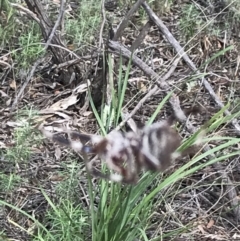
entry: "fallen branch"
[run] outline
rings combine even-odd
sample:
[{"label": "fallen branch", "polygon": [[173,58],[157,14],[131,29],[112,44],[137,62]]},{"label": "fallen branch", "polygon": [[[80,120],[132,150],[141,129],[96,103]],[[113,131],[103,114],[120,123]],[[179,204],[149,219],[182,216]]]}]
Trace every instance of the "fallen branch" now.
[{"label": "fallen branch", "polygon": [[[155,23],[166,38],[169,42],[175,49],[179,55],[183,58],[189,67],[195,72],[200,75],[200,72],[181,46],[168,29],[164,24],[152,10],[146,2],[145,1],[142,5],[145,10],[149,16],[150,19]],[[216,94],[211,86],[207,80],[203,77],[201,80],[203,84],[210,94],[219,107],[223,109],[224,105]],[[236,119],[232,119],[231,122],[234,127],[237,131],[240,136],[240,127]],[[227,109],[225,112],[226,115],[231,115],[231,114]]]},{"label": "fallen branch", "polygon": [[138,0],[132,7],[129,11],[125,16],[121,23],[120,24],[113,38],[114,41],[116,41],[121,37],[123,32],[127,25],[129,20],[132,16],[137,10],[145,0]]},{"label": "fallen branch", "polygon": [[11,113],[14,110],[17,104],[22,96],[24,91],[26,87],[30,81],[35,72],[38,65],[42,62],[44,58],[39,58],[33,65],[30,71],[28,72],[27,77],[24,83],[18,93],[17,96],[16,96],[11,108]]},{"label": "fallen branch", "polygon": [[[123,57],[131,59],[133,63],[141,69],[147,75],[152,78],[156,80],[155,84],[156,82],[157,87],[154,87],[155,91],[151,91],[149,95],[141,101],[139,103],[134,109],[129,116],[127,114],[127,119],[123,121],[125,123],[134,115],[139,107],[151,96],[158,90],[157,86],[158,87],[166,93],[164,94],[169,94],[171,87],[166,81],[169,78],[176,68],[180,58],[176,59],[173,63],[172,67],[170,69],[163,78],[162,78],[147,65],[141,59],[134,55],[132,55],[130,51],[122,45],[117,42],[109,40],[109,47],[116,51],[114,53],[120,55],[124,56]],[[180,114],[181,111],[181,113],[182,119],[188,130],[192,133],[195,129],[191,122],[186,122],[187,118],[180,106],[176,106],[175,99],[175,97],[171,97],[169,103],[170,103],[173,110],[178,109]],[[125,124],[119,123],[120,127],[116,127],[119,128],[121,127]]]},{"label": "fallen branch", "polygon": [[[159,88],[156,84],[138,103],[133,110],[129,114],[125,114],[125,117],[123,121],[114,129],[119,130],[132,118],[132,117],[141,107],[146,101],[148,99],[156,93],[159,89]],[[175,60],[172,65],[168,72],[161,78],[161,82],[165,82],[173,73],[175,70],[180,59],[181,58],[179,58]],[[172,106],[172,108],[177,108],[173,106]],[[190,126],[189,128],[191,128]]]},{"label": "fallen branch", "polygon": [[[30,81],[32,77],[35,72],[38,65],[42,62],[43,58],[41,58],[35,62],[31,69],[28,73],[28,76],[26,80],[22,86],[15,99],[12,105],[11,110],[13,110],[20,99],[21,98],[24,91],[26,87]],[[63,0],[61,2],[60,12],[57,20],[52,30],[44,47],[43,51],[47,50],[47,49],[51,43],[52,40],[55,34],[56,30],[59,25],[64,13],[65,5],[65,1]],[[26,12],[32,17],[35,16],[34,14],[30,14],[31,11],[30,10]],[[39,21],[38,23],[40,23]]]},{"label": "fallen branch", "polygon": [[[152,21],[157,25],[160,30],[170,43],[184,60],[191,69],[198,74],[200,74],[194,63],[193,63],[184,50],[173,36],[168,29],[164,24],[157,16],[148,5],[145,1],[142,5]],[[238,220],[240,220],[240,210],[239,203],[237,197],[237,193],[234,187],[233,186],[231,181],[226,172],[223,172],[220,174],[223,181],[224,179],[227,186],[228,196],[232,206],[234,213]],[[224,108],[224,105],[215,93],[211,86],[205,78],[202,78],[202,82],[214,100],[220,108]],[[234,119],[230,121],[234,127],[240,135],[240,127],[238,124],[236,119]],[[223,166],[219,163],[212,164],[216,170],[220,170],[218,169],[224,170]],[[207,145],[204,149],[206,151],[210,149],[211,148]],[[226,110],[225,113],[227,115],[231,115],[231,113],[230,112]],[[216,158],[216,156],[212,154],[209,158]]]},{"label": "fallen branch", "polygon": [[119,43],[115,41],[109,40],[109,44],[108,45],[110,49],[114,50],[114,53],[123,57],[130,59],[132,58],[132,63],[139,67],[147,76],[151,78],[156,80],[157,83],[161,89],[166,89],[169,87],[167,83],[164,81],[160,81],[161,77],[145,63],[139,58],[135,55],[131,53],[128,49]]},{"label": "fallen branch", "polygon": [[[41,2],[42,1],[25,0],[26,3],[29,9],[36,14],[40,22],[39,23],[43,37],[46,42],[46,46],[50,49],[53,55],[53,59],[56,64],[60,64],[64,62],[68,61],[72,59],[72,56],[68,54],[65,50],[66,47],[63,40],[62,41],[62,36],[56,31],[57,27],[62,19],[64,12],[65,0],[61,0],[61,4],[59,12],[58,18],[55,24],[53,24],[53,23],[46,13]],[[69,81],[74,73],[74,71],[73,67],[69,67],[67,70],[63,70],[59,76],[59,81],[63,83],[64,84],[69,84]],[[61,46],[65,48],[63,48],[55,47],[56,46]]]}]

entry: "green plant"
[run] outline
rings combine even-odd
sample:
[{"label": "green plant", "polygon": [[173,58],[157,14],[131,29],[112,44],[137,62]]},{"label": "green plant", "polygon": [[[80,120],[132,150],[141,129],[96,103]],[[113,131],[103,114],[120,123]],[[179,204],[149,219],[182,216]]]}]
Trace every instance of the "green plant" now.
[{"label": "green plant", "polygon": [[[204,127],[208,133],[213,133],[212,137],[204,137],[203,144],[213,140],[219,141],[219,145],[201,154],[197,153],[190,161],[183,165],[173,172],[167,175],[146,172],[142,175],[140,180],[137,185],[133,186],[114,183],[104,180],[99,180],[93,184],[91,176],[88,180],[88,186],[86,190],[89,206],[84,206],[79,201],[80,197],[77,190],[80,175],[81,165],[77,164],[72,160],[70,165],[64,164],[65,168],[61,175],[66,176],[66,179],[60,183],[56,190],[57,198],[51,199],[42,188],[42,192],[50,207],[45,219],[41,224],[33,217],[20,209],[0,200],[0,204],[8,206],[25,215],[38,225],[38,232],[34,236],[34,241],[43,240],[68,240],[117,241],[121,240],[132,241],[136,239],[141,240],[160,240],[169,237],[175,237],[193,227],[195,223],[190,223],[186,224],[173,215],[173,219],[180,225],[172,229],[172,231],[166,230],[162,233],[149,238],[149,230],[155,228],[154,213],[157,207],[162,208],[170,203],[177,194],[186,191],[186,188],[179,187],[175,186],[180,182],[184,181],[187,177],[214,163],[236,156],[240,154],[239,150],[223,154],[224,150],[240,143],[240,138],[224,137],[219,137],[214,135],[219,127],[229,122],[231,118],[239,116],[239,112],[232,116],[222,117],[224,110],[229,106],[227,106],[213,116]],[[102,119],[91,101],[92,106],[102,132],[105,134],[110,127],[118,123],[124,104],[124,99],[130,66],[130,62],[125,73],[119,68],[118,84],[120,84],[120,88],[110,82],[110,96],[111,101],[107,112],[104,114]],[[159,104],[159,106],[150,118],[148,124],[152,123],[160,110],[171,95],[170,92]],[[200,133],[200,130],[188,138],[184,142],[180,149],[184,149],[191,145]],[[170,212],[166,214],[158,217],[158,224],[167,222],[167,216],[172,215]],[[215,153],[217,157],[211,158],[207,161],[201,161]],[[110,66],[109,70],[111,75],[112,69]],[[102,111],[106,109],[104,104]]]},{"label": "green plant", "polygon": [[165,13],[165,14],[169,12],[173,4],[173,0],[153,0],[149,2],[150,6],[152,6],[153,10],[158,12],[159,11],[161,13]]},{"label": "green plant", "polygon": [[[147,230],[151,228],[151,218],[149,218],[155,209],[154,200],[159,193],[163,193],[162,197],[158,199],[159,204],[168,203],[173,194],[170,192],[164,195],[169,187],[195,173],[205,167],[214,163],[239,154],[239,150],[233,153],[222,155],[218,158],[218,152],[234,145],[240,142],[239,138],[220,137],[216,138],[213,137],[209,139],[205,138],[204,143],[215,139],[221,141],[222,144],[200,155],[196,155],[191,161],[184,165],[164,179],[161,174],[153,174],[145,173],[139,182],[136,186],[124,186],[114,183],[110,183],[101,179],[97,192],[93,187],[91,181],[89,181],[89,188],[91,207],[92,231],[92,240],[128,240],[141,239],[148,240],[147,235]],[[122,110],[122,103],[117,96],[117,91],[112,90],[111,103],[105,117],[101,118],[98,114],[91,101],[94,112],[103,133],[105,134],[109,123],[114,123],[116,116],[117,110]],[[215,115],[205,126],[209,132],[213,132],[220,126],[236,116],[221,118],[223,111],[227,108],[223,108],[220,112]],[[182,233],[188,229],[191,224],[175,229],[171,232],[166,232],[161,236],[157,236],[156,240],[169,237],[176,237],[176,235]],[[199,130],[184,142],[180,149],[184,149],[190,146],[196,139],[200,133]],[[171,92],[165,99],[160,102],[159,107],[149,120],[148,124],[151,124],[160,110],[171,94]],[[216,158],[211,159],[207,162],[202,163],[200,161],[214,153],[217,154]],[[94,205],[97,195],[101,197],[97,207]],[[123,73],[119,70],[119,77]],[[110,119],[112,122],[105,122]],[[114,86],[110,84],[111,88]],[[164,223],[164,216],[162,221]],[[112,71],[110,66],[110,72]]]},{"label": "green plant", "polygon": [[44,54],[44,49],[42,44],[41,43],[41,34],[39,28],[39,26],[34,22],[32,22],[21,34],[18,39],[18,43],[20,48],[19,51],[15,51],[13,52],[13,56],[16,60],[20,68],[27,69],[31,66],[33,62],[37,60],[38,58]]},{"label": "green plant", "polygon": [[192,4],[185,4],[182,9],[182,15],[179,22],[180,28],[181,31],[185,40],[186,41],[190,40],[202,27],[204,23],[203,19],[201,16],[201,12]]},{"label": "green plant", "polygon": [[[40,30],[38,24],[34,22],[29,22],[29,24],[24,24],[24,19],[20,18],[15,10],[8,1],[4,0],[1,4],[2,15],[0,25],[0,38],[1,46],[7,46],[7,49],[13,49],[12,54],[13,60],[15,58],[18,69],[22,69],[26,70],[35,61],[43,54],[44,54],[42,45],[41,40],[42,39]],[[16,51],[16,46],[18,47]]]},{"label": "green plant", "polygon": [[3,173],[0,172],[0,188],[3,192],[8,193],[13,190],[23,181],[21,177],[19,175],[12,173],[7,174]]},{"label": "green plant", "polygon": [[71,16],[65,20],[65,27],[67,38],[68,43],[73,44],[74,44],[80,48],[80,49],[91,42],[91,39],[94,40],[94,34],[99,30],[97,30],[100,24],[101,16],[101,2],[83,0],[78,8],[76,18],[73,19]]},{"label": "green plant", "polygon": [[62,240],[83,241],[87,240],[87,234],[86,230],[90,230],[88,229],[89,224],[87,223],[88,219],[87,212],[82,208],[80,204],[76,204],[71,200],[70,200],[63,196],[61,200],[59,200],[58,204],[54,204],[45,193],[45,197],[50,205],[52,209],[47,214],[45,218],[51,224],[50,228],[49,233],[43,233],[37,236],[34,240],[40,240],[43,236],[45,241],[52,240],[52,235],[54,236],[54,240]]},{"label": "green plant", "polygon": [[[17,121],[15,122],[17,126],[14,130],[13,138],[15,142],[13,146],[7,149],[5,156],[5,158],[11,161],[16,162],[27,162],[32,152],[32,149],[33,145],[39,143],[39,141],[37,137],[36,139],[36,135],[31,124],[31,120],[37,113],[36,111],[29,109],[24,109],[26,110],[19,111],[17,117],[16,116]],[[34,144],[34,140],[35,138],[35,142]],[[26,117],[27,114],[27,119]]]},{"label": "green plant", "polygon": [[12,42],[12,38],[14,35],[15,30],[17,25],[15,17],[15,12],[13,8],[11,6],[8,0],[2,0],[0,3],[0,11],[1,9],[0,16],[1,16],[0,21],[0,42],[2,47],[6,44],[11,44]]}]

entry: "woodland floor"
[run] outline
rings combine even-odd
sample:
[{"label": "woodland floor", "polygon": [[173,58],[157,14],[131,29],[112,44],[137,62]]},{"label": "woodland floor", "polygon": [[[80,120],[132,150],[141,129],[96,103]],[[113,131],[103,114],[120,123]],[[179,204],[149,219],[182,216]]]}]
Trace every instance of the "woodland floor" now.
[{"label": "woodland floor", "polygon": [[[97,111],[100,113],[102,98],[107,92],[109,73],[103,71],[104,61],[100,56],[103,52],[103,47],[118,60],[120,55],[117,47],[107,43],[111,30],[106,20],[104,30],[100,30],[101,23],[90,39],[91,43],[79,47],[72,41],[65,41],[63,45],[70,51],[69,58],[62,61],[63,65],[59,68],[60,63],[55,60],[52,49],[48,49],[35,69],[30,66],[27,70],[17,71],[19,62],[9,53],[19,46],[5,46],[1,48],[0,57],[0,83],[0,148],[1,152],[0,163],[0,199],[32,215],[41,223],[46,217],[46,212],[50,207],[40,188],[44,189],[52,200],[57,201],[57,185],[68,178],[67,166],[71,165],[71,158],[77,156],[69,151],[56,146],[43,139],[40,134],[32,131],[42,121],[54,126],[65,124],[82,132],[92,134],[99,133],[99,127],[90,102],[86,83],[88,79],[91,86],[91,95]],[[210,6],[202,1],[175,1],[165,8],[157,5],[151,5],[155,13],[163,22],[180,45],[185,47],[186,53],[199,72],[193,70],[193,67],[182,58],[176,62],[177,52],[173,44],[168,41],[166,35],[162,33],[153,21],[148,22],[149,16],[142,8],[130,16],[130,21],[116,42],[130,49],[144,25],[145,26],[144,39],[136,46],[135,55],[150,68],[150,72],[140,63],[133,58],[133,63],[130,69],[128,83],[124,101],[123,112],[131,115],[131,120],[138,125],[145,124],[153,114],[160,102],[169,90],[174,90],[174,94],[179,97],[182,109],[198,104],[205,112],[189,119],[195,128],[201,126],[221,109],[221,103],[225,105],[230,102],[229,110],[232,114],[239,112],[240,88],[240,32],[240,16],[236,17],[229,6],[212,1]],[[240,159],[235,157],[222,162],[218,165],[209,166],[182,180],[181,186],[193,186],[187,193],[174,194],[172,207],[176,207],[178,218],[186,224],[190,223],[194,226],[180,235],[163,239],[176,241],[195,240],[240,240],[240,210],[234,212],[229,188],[233,191],[232,198],[239,207],[240,187]],[[32,220],[11,207],[0,205],[0,234],[3,240],[32,240],[32,236],[25,230],[34,229]],[[114,31],[134,3],[116,6],[112,9],[106,6],[105,13],[111,20]],[[87,180],[84,166],[79,160],[79,165],[83,165],[74,195],[84,206],[88,205],[85,199]],[[151,228],[148,233],[150,241],[161,231],[156,220],[161,219],[161,214],[171,212],[156,203],[156,208]],[[235,122],[222,126],[219,130],[223,136],[240,136],[239,117]],[[175,63],[176,65],[173,73],[161,83],[167,83],[167,90],[159,88],[153,78],[164,76]],[[169,116],[172,112],[170,103],[166,104],[156,118],[156,121]],[[198,9],[197,13],[191,12],[194,17],[185,19],[186,9],[190,4]],[[146,99],[142,105],[134,109],[152,88],[156,88],[154,93]],[[164,231],[176,228],[175,222],[165,221]],[[120,67],[116,63],[113,76],[116,87]],[[78,6],[72,4],[67,11],[74,17]],[[189,131],[184,125],[180,133],[184,137],[189,136]],[[127,71],[127,58],[123,58],[123,72]],[[216,95],[212,95],[206,87],[207,82]],[[56,6],[51,6],[54,11],[60,7],[60,3],[56,2]],[[176,170],[183,163],[177,163],[172,169]],[[127,129],[132,129],[128,122],[123,126]],[[228,180],[224,180],[223,172],[227,173]],[[107,131],[115,128],[111,125]],[[25,14],[22,18],[29,19]],[[45,7],[46,12],[51,7]]]}]

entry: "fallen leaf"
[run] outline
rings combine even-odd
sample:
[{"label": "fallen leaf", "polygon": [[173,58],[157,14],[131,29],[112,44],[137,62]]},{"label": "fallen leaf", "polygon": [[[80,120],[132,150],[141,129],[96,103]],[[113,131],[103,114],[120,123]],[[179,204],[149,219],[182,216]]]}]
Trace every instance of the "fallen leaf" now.
[{"label": "fallen leaf", "polygon": [[16,81],[13,79],[10,83],[10,87],[15,90],[16,90],[17,86],[16,88]]},{"label": "fallen leaf", "polygon": [[52,181],[61,181],[66,179],[68,177],[61,175],[52,175],[49,179]]},{"label": "fallen leaf", "polygon": [[89,85],[90,87],[91,83],[88,79],[87,82],[87,83],[80,84],[80,85],[76,87],[73,91],[73,93],[77,94],[82,93],[87,91]]},{"label": "fallen leaf", "polygon": [[56,160],[59,160],[61,156],[62,153],[60,148],[57,147],[55,150],[55,154]]},{"label": "fallen leaf", "polygon": [[25,124],[18,122],[9,121],[5,124],[10,127],[15,127],[13,128],[17,127],[21,127]]},{"label": "fallen leaf", "polygon": [[9,97],[6,93],[1,90],[0,91],[1,97]]},{"label": "fallen leaf", "polygon": [[58,115],[63,118],[67,120],[71,120],[72,118],[68,115],[64,113],[57,111],[59,112],[55,112],[56,115]]},{"label": "fallen leaf", "polygon": [[202,225],[198,225],[198,228],[203,235],[205,232],[205,231]]},{"label": "fallen leaf", "polygon": [[56,111],[60,110],[64,110],[68,108],[68,107],[73,105],[77,103],[78,99],[78,96],[76,95],[72,95],[64,99],[62,99],[55,103],[49,108]]},{"label": "fallen leaf", "polygon": [[212,227],[214,224],[214,220],[212,219],[208,222],[207,227],[208,229]]},{"label": "fallen leaf", "polygon": [[85,111],[83,114],[84,117],[88,117],[89,118],[93,117],[93,112],[91,111]]},{"label": "fallen leaf", "polygon": [[11,100],[11,98],[6,101],[6,106],[10,106],[12,98]]}]

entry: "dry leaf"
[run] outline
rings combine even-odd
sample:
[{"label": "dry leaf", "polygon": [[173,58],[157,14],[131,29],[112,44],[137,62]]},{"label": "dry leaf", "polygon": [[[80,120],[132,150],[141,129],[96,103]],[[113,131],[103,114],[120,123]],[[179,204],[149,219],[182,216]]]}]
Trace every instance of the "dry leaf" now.
[{"label": "dry leaf", "polygon": [[205,234],[205,238],[210,238],[210,240],[214,240],[215,241],[219,240],[220,241],[225,241],[230,239],[226,239],[227,237],[222,235],[214,234]]},{"label": "dry leaf", "polygon": [[240,234],[235,233],[235,234],[231,237],[235,240],[239,239],[240,241]]},{"label": "dry leaf", "polygon": [[18,127],[22,127],[23,125],[23,123],[17,122],[9,121],[5,124],[10,127],[15,127],[13,128]]},{"label": "dry leaf", "polygon": [[147,90],[146,84],[145,86],[143,82],[137,82],[138,84],[138,89],[143,92],[146,92]]},{"label": "dry leaf", "polygon": [[88,79],[87,82],[87,83],[80,84],[80,85],[76,87],[73,91],[74,94],[77,94],[82,93],[87,91],[89,85],[90,87],[91,83]]},{"label": "dry leaf", "polygon": [[205,231],[202,225],[198,225],[198,228],[203,235],[205,232]]},{"label": "dry leaf", "polygon": [[6,93],[1,90],[0,91],[1,97],[9,97]]},{"label": "dry leaf", "polygon": [[16,90],[16,81],[13,79],[10,83],[10,87],[15,90]]},{"label": "dry leaf", "polygon": [[60,148],[57,147],[55,150],[55,154],[56,160],[59,160],[61,156],[62,153]]},{"label": "dry leaf", "polygon": [[85,111],[83,114],[84,117],[88,117],[89,118],[93,117],[93,112],[91,111]]},{"label": "dry leaf", "polygon": [[68,177],[61,175],[52,175],[49,179],[52,181],[61,181],[66,179]]},{"label": "dry leaf", "polygon": [[56,115],[58,115],[66,120],[71,120],[72,118],[68,115],[64,113],[60,112],[55,112]]},{"label": "dry leaf", "polygon": [[212,219],[208,222],[207,227],[208,229],[212,227],[214,224],[214,220]]},{"label": "dry leaf", "polygon": [[6,101],[6,106],[10,106],[11,104],[11,99],[12,101],[11,97],[10,99]]},{"label": "dry leaf", "polygon": [[60,0],[52,0],[53,3],[57,5],[60,5]]},{"label": "dry leaf", "polygon": [[68,108],[68,107],[73,105],[77,103],[78,99],[78,96],[76,95],[72,95],[64,99],[62,99],[52,105],[49,109],[55,110],[56,111],[60,110],[64,110]]}]

